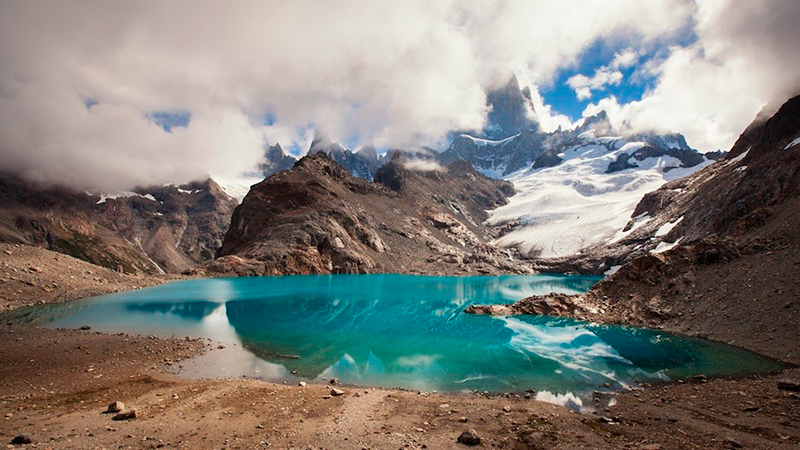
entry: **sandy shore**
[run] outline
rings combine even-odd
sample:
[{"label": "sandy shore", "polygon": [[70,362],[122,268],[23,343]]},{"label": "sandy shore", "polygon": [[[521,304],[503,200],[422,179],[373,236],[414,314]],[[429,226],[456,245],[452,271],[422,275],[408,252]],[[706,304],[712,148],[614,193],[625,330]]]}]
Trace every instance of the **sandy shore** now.
[{"label": "sandy shore", "polygon": [[[800,380],[800,369],[791,369],[776,375],[744,379],[695,380],[618,395],[617,404],[593,414],[579,414],[562,407],[516,396],[446,395],[343,386],[344,395],[329,397],[330,385],[289,386],[246,379],[188,380],[171,374],[187,357],[217,351],[215,344],[199,339],[160,339],[138,336],[102,334],[91,331],[42,329],[4,323],[0,328],[0,444],[7,444],[20,434],[30,435],[32,448],[326,448],[330,449],[395,448],[464,448],[456,439],[466,429],[475,429],[485,447],[510,448],[793,448],[800,446],[800,398],[797,393],[778,389],[779,379]],[[0,251],[0,292],[4,308],[69,299],[150,285],[166,281],[125,276],[61,255],[28,247],[1,246]],[[133,420],[116,421],[102,411],[114,400],[136,409],[139,416]]]}]

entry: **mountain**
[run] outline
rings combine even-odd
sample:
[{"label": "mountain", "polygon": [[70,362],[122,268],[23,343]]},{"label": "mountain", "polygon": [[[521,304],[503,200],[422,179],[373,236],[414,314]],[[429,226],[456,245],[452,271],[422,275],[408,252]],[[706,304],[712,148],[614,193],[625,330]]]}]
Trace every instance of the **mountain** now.
[{"label": "mountain", "polygon": [[323,153],[330,157],[349,172],[353,176],[367,180],[371,180],[375,173],[383,162],[378,157],[376,150],[372,147],[365,147],[357,152],[353,152],[338,143],[331,142],[329,138],[322,133],[318,133],[311,145],[307,154]]},{"label": "mountain", "polygon": [[31,244],[67,254],[104,267],[129,273],[179,273],[213,257],[216,250],[221,244],[237,201],[228,196],[212,179],[179,186],[157,186],[110,194],[95,194],[75,191],[64,187],[40,185],[11,176],[0,177],[0,242]]},{"label": "mountain", "polygon": [[484,136],[491,139],[503,139],[527,131],[534,130],[538,127],[533,117],[534,109],[529,88],[520,89],[518,81],[514,74],[509,74],[505,80],[501,80],[486,91],[487,105],[489,109],[487,116],[487,125],[483,131]]},{"label": "mountain", "polygon": [[263,177],[266,177],[279,171],[291,168],[297,161],[293,156],[286,154],[279,143],[272,146],[267,147],[264,154],[264,157],[258,168]]},{"label": "mountain", "polygon": [[560,155],[570,148],[579,145],[591,138],[597,139],[613,137],[628,142],[641,142],[647,144],[647,148],[635,155],[627,153],[619,155],[621,159],[608,167],[609,172],[638,167],[637,163],[627,161],[631,157],[639,161],[644,159],[659,156],[670,156],[681,160],[681,166],[690,167],[700,164],[705,160],[702,154],[688,146],[683,136],[677,133],[659,133],[651,132],[632,134],[624,134],[614,129],[605,111],[601,111],[597,115],[585,118],[581,125],[572,130],[559,130],[549,133],[542,132],[535,129],[527,129],[506,138],[495,140],[484,138],[477,134],[463,133],[455,136],[448,148],[440,154],[439,159],[444,165],[457,160],[469,160],[477,169],[488,176],[496,178],[508,177],[522,169],[552,167],[560,164],[563,160]]},{"label": "mountain", "polygon": [[[514,312],[565,315],[595,322],[632,324],[705,337],[738,345],[795,365],[800,363],[800,336],[797,332],[797,317],[800,312],[800,285],[797,281],[800,249],[800,100],[800,96],[788,100],[770,119],[760,115],[741,135],[726,157],[686,177],[673,181],[644,196],[635,209],[634,216],[618,239],[604,250],[611,255],[628,254],[630,261],[585,294],[578,296],[553,295],[527,298],[512,307]],[[488,311],[493,308],[476,308],[474,312]]]},{"label": "mountain", "polygon": [[325,152],[312,152],[297,163],[292,169],[274,174],[255,186],[236,209],[217,259],[202,266],[208,273],[259,275],[324,273],[526,273],[531,270],[488,243],[491,238],[483,225],[488,209],[504,204],[514,188],[505,181],[490,179],[479,174],[468,163],[460,162],[445,168],[427,161],[407,160],[399,153],[375,173],[375,183],[355,177]]},{"label": "mountain", "polygon": [[508,204],[491,212],[488,224],[499,228],[502,235],[495,241],[498,246],[518,249],[522,254],[541,259],[554,260],[580,257],[588,254],[599,256],[597,248],[618,239],[642,197],[665,183],[688,175],[711,163],[698,152],[690,148],[681,135],[648,133],[625,136],[620,135],[610,124],[604,112],[588,119],[576,130],[551,133],[545,141],[551,148],[538,158],[552,157],[555,164],[533,164],[529,168],[517,171],[505,178],[514,183],[518,192]]},{"label": "mountain", "polygon": [[800,194],[800,175],[798,171],[798,149],[796,138],[800,136],[800,97],[795,97],[784,104],[771,119],[755,121],[739,138],[728,154],[717,163],[691,176],[671,182],[656,190],[645,195],[633,212],[634,217],[626,226],[623,236],[613,248],[617,252],[635,247],[639,254],[658,252],[680,245],[696,243],[710,236],[743,236],[767,229],[764,225],[775,221],[775,214],[788,208]]}]

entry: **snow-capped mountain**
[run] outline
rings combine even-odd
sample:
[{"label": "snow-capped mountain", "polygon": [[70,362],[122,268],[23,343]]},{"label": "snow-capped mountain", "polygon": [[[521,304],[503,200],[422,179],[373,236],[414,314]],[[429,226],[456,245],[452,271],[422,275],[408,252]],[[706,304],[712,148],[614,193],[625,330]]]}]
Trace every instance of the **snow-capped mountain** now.
[{"label": "snow-capped mountain", "polygon": [[560,136],[560,142],[544,151],[560,161],[550,166],[534,165],[506,175],[506,179],[513,182],[518,192],[506,205],[491,212],[488,224],[499,227],[503,234],[495,241],[500,246],[517,248],[526,254],[542,258],[558,258],[578,255],[592,247],[611,242],[617,238],[630,219],[636,206],[645,194],[661,187],[665,183],[688,175],[713,162],[688,146],[681,135],[649,133],[626,136],[621,135],[609,125],[605,112],[586,120],[583,125],[572,131],[558,131],[550,135],[550,139]]}]

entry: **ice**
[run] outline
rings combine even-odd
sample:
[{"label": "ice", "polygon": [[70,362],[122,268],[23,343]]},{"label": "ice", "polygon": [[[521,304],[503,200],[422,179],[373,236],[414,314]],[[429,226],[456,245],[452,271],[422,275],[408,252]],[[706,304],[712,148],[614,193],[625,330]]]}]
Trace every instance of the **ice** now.
[{"label": "ice", "polygon": [[[587,139],[580,145],[567,149],[563,154],[563,163],[553,167],[517,171],[506,178],[515,184],[517,194],[511,197],[508,204],[491,211],[487,224],[495,226],[519,220],[520,225],[494,242],[501,247],[517,247],[526,252],[538,253],[541,258],[556,258],[576,255],[593,246],[620,240],[627,234],[622,231],[644,194],[656,190],[667,182],[684,177],[712,163],[708,160],[694,167],[680,169],[680,161],[670,156],[655,157],[635,162],[639,167],[606,174],[607,166],[622,153],[631,154],[643,146],[644,142],[626,142],[620,137],[594,138],[592,133],[585,132],[580,136]],[[637,222],[636,227],[643,225],[646,218],[642,217]]]}]

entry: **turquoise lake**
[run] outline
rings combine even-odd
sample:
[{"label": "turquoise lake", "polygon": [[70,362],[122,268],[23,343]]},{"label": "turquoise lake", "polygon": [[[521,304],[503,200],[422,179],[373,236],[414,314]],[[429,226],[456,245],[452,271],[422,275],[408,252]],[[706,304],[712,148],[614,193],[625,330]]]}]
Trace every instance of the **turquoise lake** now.
[{"label": "turquoise lake", "polygon": [[530,316],[494,317],[462,314],[469,304],[509,303],[531,295],[553,292],[576,293],[587,291],[600,277],[544,275],[531,276],[453,277],[386,275],[326,275],[189,280],[65,304],[31,308],[15,312],[13,320],[54,327],[75,328],[89,324],[93,330],[165,336],[202,336],[226,343],[226,350],[213,350],[201,357],[183,362],[183,372],[189,376],[250,376],[274,381],[323,380],[336,376],[344,383],[446,392],[477,391],[503,392],[536,389],[538,398],[563,403],[584,403],[592,391],[633,387],[638,383],[704,374],[710,376],[738,376],[780,369],[776,362],[747,351],[717,343],[632,327],[597,325],[559,318]]}]

